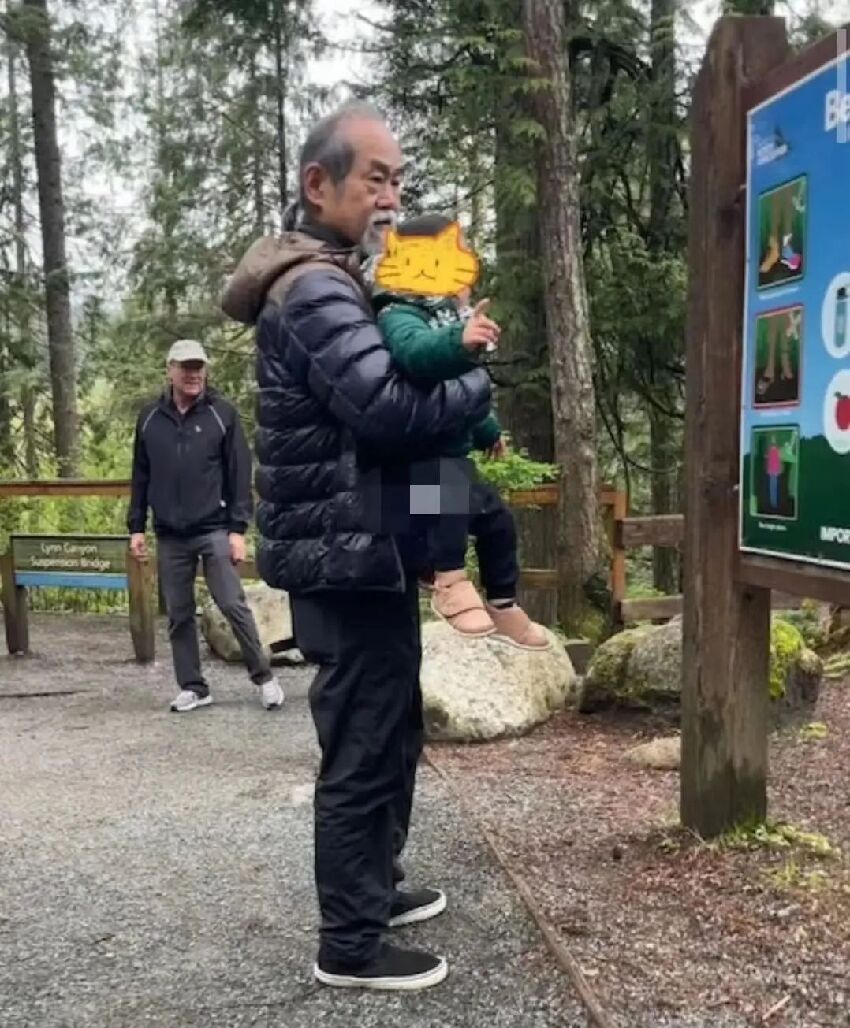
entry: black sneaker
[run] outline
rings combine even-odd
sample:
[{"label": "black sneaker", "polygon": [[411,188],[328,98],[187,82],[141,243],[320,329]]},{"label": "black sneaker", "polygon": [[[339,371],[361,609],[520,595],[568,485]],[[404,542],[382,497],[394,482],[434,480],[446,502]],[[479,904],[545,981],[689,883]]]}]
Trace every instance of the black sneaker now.
[{"label": "black sneaker", "polygon": [[343,988],[360,988],[391,991],[418,991],[438,984],[446,978],[448,971],[446,959],[423,951],[407,950],[387,944],[383,944],[376,957],[365,965],[352,968],[332,963],[321,966],[318,962],[314,968],[315,978],[324,985]]},{"label": "black sneaker", "polygon": [[435,917],[446,909],[447,902],[445,894],[441,890],[429,889],[422,889],[408,892],[396,891],[391,906],[389,924],[391,928],[423,922]]}]

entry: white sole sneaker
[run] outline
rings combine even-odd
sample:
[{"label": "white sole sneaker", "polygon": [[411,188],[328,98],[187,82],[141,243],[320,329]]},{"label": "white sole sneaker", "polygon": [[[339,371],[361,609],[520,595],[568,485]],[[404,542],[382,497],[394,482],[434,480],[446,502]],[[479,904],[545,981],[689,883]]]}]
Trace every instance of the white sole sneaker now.
[{"label": "white sole sneaker", "polygon": [[188,703],[183,703],[179,705],[175,702],[171,704],[170,709],[173,712],[182,713],[189,712],[198,708],[208,706],[212,704],[214,699],[209,694],[204,697],[199,697]]},{"label": "white sole sneaker", "polygon": [[391,918],[388,923],[388,927],[393,928],[420,923],[431,919],[444,912],[447,906],[447,899],[445,894],[440,892],[438,898],[431,903],[417,907]]},{"label": "white sole sneaker", "polygon": [[284,692],[282,688],[275,678],[261,685],[261,703],[265,710],[276,710],[282,708],[285,699]]},{"label": "white sole sneaker", "polygon": [[316,963],[314,967],[314,976],[321,983],[328,986],[340,988],[359,988],[384,991],[419,991],[440,984],[448,975],[448,964],[444,958],[439,958],[438,964],[430,971],[413,975],[377,977],[371,978],[362,976],[335,974],[323,971]]}]

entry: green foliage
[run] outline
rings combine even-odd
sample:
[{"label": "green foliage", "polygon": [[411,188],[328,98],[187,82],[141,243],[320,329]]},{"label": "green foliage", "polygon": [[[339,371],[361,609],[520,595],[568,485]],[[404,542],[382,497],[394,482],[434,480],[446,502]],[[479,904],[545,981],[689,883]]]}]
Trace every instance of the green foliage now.
[{"label": "green foliage", "polygon": [[473,453],[473,460],[482,477],[501,492],[506,493],[512,490],[532,489],[544,483],[557,481],[558,469],[556,465],[532,460],[528,457],[526,452],[510,449],[505,457],[499,460],[491,460],[485,455],[477,452]]},{"label": "green foliage", "polygon": [[772,700],[783,698],[785,692],[787,676],[792,666],[804,648],[804,641],[801,634],[794,626],[776,617],[771,624],[769,693]]},{"label": "green foliage", "polygon": [[822,722],[812,722],[800,728],[799,737],[802,741],[819,741],[825,739],[828,735],[828,729],[826,724]]},{"label": "green foliage", "polygon": [[829,886],[830,880],[826,872],[821,869],[805,870],[795,859],[787,859],[780,868],[772,870],[766,873],[766,879],[770,885],[780,890],[794,891],[821,892]]},{"label": "green foliage", "polygon": [[802,830],[788,823],[766,821],[741,825],[724,834],[711,845],[715,848],[733,851],[746,851],[759,849],[784,850],[795,848],[820,858],[829,859],[839,859],[841,855],[839,850],[822,834]]}]

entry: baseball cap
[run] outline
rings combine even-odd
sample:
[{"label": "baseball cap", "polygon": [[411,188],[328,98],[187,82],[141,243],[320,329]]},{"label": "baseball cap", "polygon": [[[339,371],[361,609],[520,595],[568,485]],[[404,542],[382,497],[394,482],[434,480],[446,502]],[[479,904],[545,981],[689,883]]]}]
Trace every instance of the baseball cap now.
[{"label": "baseball cap", "polygon": [[181,339],[173,343],[168,353],[167,359],[167,363],[181,363],[193,361],[198,361],[208,364],[208,358],[202,346],[198,341],[189,339]]}]

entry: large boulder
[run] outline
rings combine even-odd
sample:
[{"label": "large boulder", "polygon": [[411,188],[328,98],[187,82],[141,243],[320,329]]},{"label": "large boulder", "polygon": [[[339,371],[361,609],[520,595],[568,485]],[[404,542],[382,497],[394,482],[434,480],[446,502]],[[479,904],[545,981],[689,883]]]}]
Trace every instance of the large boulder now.
[{"label": "large boulder", "polygon": [[[274,653],[274,647],[293,638],[292,618],[287,593],[272,588],[263,583],[253,583],[245,587],[246,600],[254,616],[260,639],[267,655],[271,658]],[[201,626],[203,635],[213,652],[227,662],[241,662],[242,658],[238,644],[229,624],[210,598],[204,605],[201,616]]]},{"label": "large boulder", "polygon": [[[596,651],[578,693],[577,708],[585,712],[611,707],[678,712],[682,674],[682,625],[680,617],[662,626],[645,626],[620,633],[611,638]],[[816,702],[822,673],[822,662],[807,646],[796,627],[777,617],[772,624],[771,635],[769,688],[774,718],[780,718],[786,713],[809,708]]]},{"label": "large boulder", "polygon": [[546,651],[522,650],[500,640],[489,638],[474,640],[465,639],[443,622],[428,622],[422,628],[423,656],[421,674],[426,734],[431,740],[481,741],[522,734],[546,720],[571,697],[576,677],[570,659],[561,643],[550,633],[552,646]]}]

